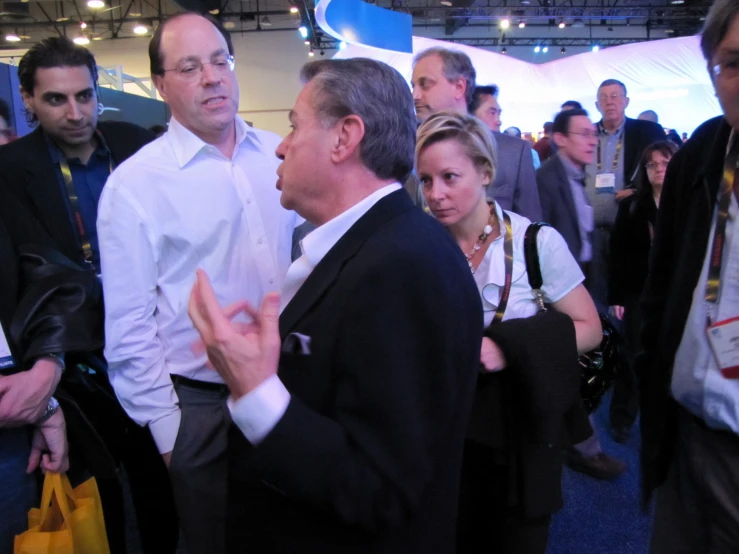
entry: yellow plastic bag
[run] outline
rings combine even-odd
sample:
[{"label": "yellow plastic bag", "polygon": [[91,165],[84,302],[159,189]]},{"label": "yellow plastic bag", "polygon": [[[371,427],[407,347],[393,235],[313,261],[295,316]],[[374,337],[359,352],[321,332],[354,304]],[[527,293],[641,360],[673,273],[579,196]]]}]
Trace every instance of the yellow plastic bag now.
[{"label": "yellow plastic bag", "polygon": [[31,509],[28,514],[29,530],[16,536],[14,544],[14,554],[109,554],[110,550],[107,538],[100,496],[95,479],[91,478],[73,490],[66,474],[46,473],[40,508]]}]

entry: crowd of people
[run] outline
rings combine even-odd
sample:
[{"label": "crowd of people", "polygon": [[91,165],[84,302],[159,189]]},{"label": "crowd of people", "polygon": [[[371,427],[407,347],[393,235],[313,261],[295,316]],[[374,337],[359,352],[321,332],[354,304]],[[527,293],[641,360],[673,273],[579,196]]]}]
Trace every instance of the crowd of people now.
[{"label": "crowd of people", "polygon": [[603,335],[600,311],[621,329],[619,370],[610,404],[610,431],[618,442],[628,442],[641,415],[641,474],[645,502],[657,491],[651,553],[727,553],[739,550],[739,387],[737,212],[739,4],[716,0],[706,20],[700,43],[724,114],[704,124],[681,146],[648,114],[628,119],[628,87],[611,78],[594,90],[598,122],[577,102],[567,101],[533,146],[517,133],[502,133],[497,87],[477,83],[471,59],[458,51],[435,47],[415,55],[411,85],[387,64],[363,58],[309,62],[301,71],[302,88],[289,115],[291,131],[284,139],[248,125],[237,115],[239,91],[231,36],[215,18],[186,12],[159,25],[148,47],[153,83],[173,114],[167,129],[156,133],[127,123],[98,121],[97,70],[92,53],[62,36],[45,39],[31,47],[17,66],[25,112],[37,129],[16,140],[1,108],[0,196],[0,554],[10,553],[31,507],[39,503],[38,472],[67,472],[73,484],[94,475],[99,486],[111,552],[129,552],[123,487],[130,488],[143,553],[174,554],[181,534],[188,553],[546,553],[551,518],[563,505],[562,472],[564,464],[598,479],[616,479],[626,464],[604,453],[580,395],[579,355],[598,349]]}]

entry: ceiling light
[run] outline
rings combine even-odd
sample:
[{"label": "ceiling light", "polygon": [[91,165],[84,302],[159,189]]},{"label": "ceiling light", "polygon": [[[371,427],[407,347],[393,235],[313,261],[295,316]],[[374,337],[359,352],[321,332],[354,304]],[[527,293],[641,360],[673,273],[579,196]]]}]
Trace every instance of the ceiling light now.
[{"label": "ceiling light", "polygon": [[83,22],[81,22],[80,27],[82,29],[86,29],[87,27],[87,23]]},{"label": "ceiling light", "polygon": [[299,12],[298,8],[295,6],[291,6],[289,10],[291,14],[298,14]]},{"label": "ceiling light", "polygon": [[228,21],[224,22],[224,28],[229,29],[233,29],[236,27],[236,23],[232,21]]},{"label": "ceiling light", "polygon": [[339,50],[343,50],[346,49],[347,43],[343,41],[342,40],[339,44],[338,48]]},{"label": "ceiling light", "polygon": [[530,4],[530,0],[521,0],[521,4],[525,5],[529,5]]},{"label": "ceiling light", "polygon": [[684,0],[671,0],[671,4],[675,5],[679,5],[684,3]]},{"label": "ceiling light", "polygon": [[560,21],[559,25],[557,26],[561,29],[564,29],[566,27],[566,23],[564,21]]},{"label": "ceiling light", "polygon": [[510,20],[506,18],[500,21],[500,28],[506,30],[510,27]]},{"label": "ceiling light", "polygon": [[20,39],[23,40],[29,40],[33,37],[26,35],[19,35]]},{"label": "ceiling light", "polygon": [[450,7],[452,6],[452,2],[449,0],[441,0],[440,3],[445,6]]},{"label": "ceiling light", "polygon": [[207,13],[210,13],[212,15],[218,15],[220,13],[220,9],[216,8],[216,9],[211,10]]},{"label": "ceiling light", "polygon": [[522,29],[526,27],[526,23],[524,21],[520,21],[518,25],[519,28]]},{"label": "ceiling light", "polygon": [[138,25],[134,26],[133,31],[136,35],[146,35],[148,32],[148,28],[144,25]]},{"label": "ceiling light", "polygon": [[507,55],[507,48],[505,47],[503,47],[501,51],[501,53],[505,55],[506,53]]},{"label": "ceiling light", "polygon": [[92,41],[98,41],[103,40],[103,37],[101,36],[100,36],[93,37]]},{"label": "ceiling light", "polygon": [[298,30],[302,38],[304,38],[304,39],[308,37],[308,29],[304,26],[300,26]]},{"label": "ceiling light", "polygon": [[10,33],[5,36],[5,40],[9,42],[20,42],[21,38],[16,34],[14,33]]},{"label": "ceiling light", "polygon": [[268,16],[264,16],[261,21],[261,25],[266,26],[272,26],[272,22],[269,20]]},{"label": "ceiling light", "polygon": [[314,51],[311,49],[308,54],[311,57],[315,56],[314,55]]},{"label": "ceiling light", "polygon": [[566,52],[566,48],[562,47],[560,51],[561,54],[565,54]]},{"label": "ceiling light", "polygon": [[543,54],[548,52],[548,48],[549,47],[545,46],[542,49]]},{"label": "ceiling light", "polygon": [[142,15],[142,13],[141,12],[131,11],[130,13],[129,11],[129,16],[134,17],[141,17]]},{"label": "ceiling light", "polygon": [[69,17],[58,17],[56,20],[56,22],[65,22],[69,20]]},{"label": "ceiling light", "polygon": [[305,40],[304,43],[306,45],[310,45],[310,41],[309,40]]},{"label": "ceiling light", "polygon": [[598,52],[600,49],[601,48],[597,45],[593,45],[591,49],[593,53],[594,52]]},{"label": "ceiling light", "polygon": [[537,46],[534,47],[534,51],[535,53],[539,53],[541,49],[541,47],[537,45]]},{"label": "ceiling light", "polygon": [[105,7],[105,4],[103,0],[88,0],[87,4],[88,8],[93,9],[101,9]]},{"label": "ceiling light", "polygon": [[83,35],[82,35],[75,37],[73,40],[74,43],[78,45],[88,45],[90,42],[89,38]]}]

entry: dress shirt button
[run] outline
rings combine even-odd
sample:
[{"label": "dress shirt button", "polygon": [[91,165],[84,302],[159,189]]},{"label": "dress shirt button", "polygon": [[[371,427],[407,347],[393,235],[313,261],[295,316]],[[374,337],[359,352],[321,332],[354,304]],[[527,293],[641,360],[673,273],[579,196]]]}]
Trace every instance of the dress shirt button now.
[{"label": "dress shirt button", "polygon": [[257,242],[261,245],[263,242],[263,238],[260,237]]},{"label": "dress shirt button", "polygon": [[269,284],[274,284],[274,279],[272,278],[269,279]]},{"label": "dress shirt button", "polygon": [[246,202],[248,203],[246,204],[251,204],[252,202],[251,198],[247,198]]}]

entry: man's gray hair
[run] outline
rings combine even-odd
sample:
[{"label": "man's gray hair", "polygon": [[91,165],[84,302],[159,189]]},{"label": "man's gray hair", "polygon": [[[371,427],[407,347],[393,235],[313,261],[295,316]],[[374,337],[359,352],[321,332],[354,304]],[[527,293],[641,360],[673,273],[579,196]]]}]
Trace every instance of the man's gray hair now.
[{"label": "man's gray hair", "polygon": [[626,85],[622,82],[616,79],[608,79],[599,84],[598,90],[605,87],[610,86],[616,85],[620,86],[623,90],[624,96],[628,96],[627,91]]},{"label": "man's gray hair", "polygon": [[313,106],[323,125],[330,126],[345,116],[356,115],[364,122],[365,132],[360,144],[360,155],[363,162],[377,177],[384,180],[392,178],[402,183],[412,171],[417,123],[412,95],[407,83],[398,71],[384,63],[364,58],[336,60],[321,60],[307,63],[301,70],[300,76],[302,83],[314,82],[316,89],[313,95]]},{"label": "man's gray hair", "polygon": [[[710,67],[719,44],[723,41],[728,31],[739,11],[739,3],[735,0],[715,0],[708,13],[701,34],[701,49],[706,62]],[[709,66],[709,74],[711,70]]]},{"label": "man's gray hair", "polygon": [[476,72],[470,58],[463,52],[456,50],[452,50],[441,47],[433,47],[423,51],[416,55],[413,62],[414,67],[420,60],[433,55],[439,56],[442,61],[445,78],[451,83],[460,78],[464,79],[466,84],[465,93],[466,105],[470,104],[472,100],[475,87],[476,77]]}]

